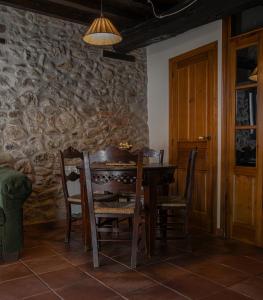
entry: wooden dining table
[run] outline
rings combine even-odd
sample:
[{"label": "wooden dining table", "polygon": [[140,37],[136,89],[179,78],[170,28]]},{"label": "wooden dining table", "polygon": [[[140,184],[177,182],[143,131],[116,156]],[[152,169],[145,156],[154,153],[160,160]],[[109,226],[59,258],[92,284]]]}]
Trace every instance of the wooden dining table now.
[{"label": "wooden dining table", "polygon": [[[173,164],[166,164],[150,163],[143,166],[143,180],[144,202],[144,206],[146,222],[146,235],[147,251],[149,256],[153,255],[156,236],[156,227],[157,211],[156,207],[157,199],[157,191],[158,187],[162,186],[162,193],[168,194],[170,184],[174,182],[174,174],[177,166]],[[81,195],[82,210],[84,242],[86,251],[87,250],[91,249],[91,235],[86,188],[84,167],[80,165],[79,169],[80,173]],[[111,175],[110,179],[119,180],[123,174],[127,174],[128,171],[134,170],[137,166],[109,165],[105,164],[99,167],[97,166],[92,169],[95,171],[99,171],[101,175],[104,171],[106,176]]]}]

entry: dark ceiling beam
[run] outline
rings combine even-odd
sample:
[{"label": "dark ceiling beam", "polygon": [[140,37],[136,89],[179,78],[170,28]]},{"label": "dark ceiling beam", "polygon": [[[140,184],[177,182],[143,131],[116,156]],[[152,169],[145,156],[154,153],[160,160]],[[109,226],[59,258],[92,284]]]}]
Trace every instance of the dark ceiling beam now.
[{"label": "dark ceiling beam", "polygon": [[[69,7],[81,10],[95,14],[99,17],[101,9],[100,1],[94,0],[90,1],[84,0],[49,0],[49,1]],[[107,1],[103,2],[103,9],[104,15],[110,18],[112,17],[116,17],[125,21],[132,21],[136,20],[142,17],[134,14],[132,14],[126,9],[112,5],[109,5]]]},{"label": "dark ceiling beam", "polygon": [[116,51],[126,53],[138,48],[141,48],[160,41],[173,37],[186,31],[233,14],[254,6],[258,4],[262,4],[262,0],[199,0],[198,2],[186,11],[176,16],[168,17],[160,20],[155,18],[153,18],[132,28],[126,30],[122,32],[123,42],[115,46]]},{"label": "dark ceiling beam", "polygon": [[[114,1],[103,1],[103,13],[109,17],[112,16],[116,16],[125,18],[131,20],[144,20],[146,15],[150,16],[151,12],[150,8],[146,4],[146,0],[144,5],[140,4],[139,5],[134,2],[129,0],[121,1],[116,0]],[[99,14],[100,12],[101,5],[101,0],[89,0],[91,1],[83,0],[52,0],[53,2],[57,2],[66,3],[66,5],[70,5],[75,7],[79,7],[85,8],[90,11]],[[132,5],[128,5],[130,1]]]},{"label": "dark ceiling beam", "polygon": [[[80,24],[87,25],[91,23],[98,14],[89,12],[83,10],[77,9],[50,1],[44,0],[0,0],[0,4],[10,6],[15,8],[22,9],[42,14],[53,17],[58,18]],[[131,23],[130,19],[123,18],[115,16],[110,19],[120,28],[127,28]]]}]

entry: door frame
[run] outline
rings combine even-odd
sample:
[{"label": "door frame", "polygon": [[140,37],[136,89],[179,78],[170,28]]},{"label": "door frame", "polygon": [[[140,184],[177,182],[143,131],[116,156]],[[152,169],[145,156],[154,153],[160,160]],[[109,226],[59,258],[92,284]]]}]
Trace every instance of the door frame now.
[{"label": "door frame", "polygon": [[218,42],[216,41],[203,46],[197,48],[190,51],[169,59],[169,161],[173,157],[172,153],[174,146],[177,141],[174,141],[173,134],[173,116],[174,106],[173,101],[174,95],[173,82],[174,78],[173,73],[173,64],[185,60],[190,59],[200,54],[209,52],[213,54],[212,70],[213,82],[212,88],[213,92],[213,96],[210,103],[211,107],[212,118],[211,135],[213,137],[211,141],[211,145],[212,173],[212,197],[211,202],[212,210],[211,215],[212,233],[217,234],[217,214],[218,210],[217,206],[218,200],[218,189],[220,188],[218,185]]},{"label": "door frame", "polygon": [[[222,164],[222,168],[221,175],[222,173],[221,188],[221,226],[225,238],[231,238],[231,207],[232,203],[229,196],[230,192],[229,176],[231,169],[229,158],[231,150],[229,145],[230,137],[229,129],[231,125],[231,121],[228,113],[231,106],[231,79],[229,74],[230,70],[229,62],[230,60],[230,56],[231,42],[239,39],[250,38],[257,34],[260,39],[258,45],[259,49],[259,61],[263,61],[263,51],[261,50],[263,47],[263,29],[261,28],[239,35],[231,37],[231,17],[227,17],[223,19],[222,28],[222,72],[223,83],[222,88]],[[262,169],[257,171],[258,182],[263,182],[263,141],[257,140],[258,146],[257,153],[258,167]],[[262,215],[261,218],[258,222],[259,227],[257,237],[257,246],[263,247],[263,226]],[[263,130],[263,122],[258,122],[258,131],[262,136]],[[258,187],[256,195],[262,198],[263,191],[263,187]],[[263,99],[262,89],[258,88],[258,99]],[[258,106],[258,114],[262,113],[263,106]],[[259,76],[259,87],[263,81],[263,77]],[[262,210],[262,205],[260,204],[258,211]],[[263,64],[261,64],[261,69],[263,74]],[[260,138],[258,134],[257,139]]]}]

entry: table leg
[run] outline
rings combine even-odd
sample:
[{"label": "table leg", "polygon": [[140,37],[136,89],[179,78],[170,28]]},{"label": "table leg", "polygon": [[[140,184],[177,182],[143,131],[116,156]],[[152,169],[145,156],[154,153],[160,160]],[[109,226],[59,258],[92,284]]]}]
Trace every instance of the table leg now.
[{"label": "table leg", "polygon": [[146,217],[146,234],[147,246],[148,256],[152,256],[154,252],[154,248],[156,235],[156,207],[157,193],[156,186],[151,184],[144,187],[144,201]]},{"label": "table leg", "polygon": [[91,249],[91,232],[89,219],[89,215],[88,204],[86,188],[85,179],[83,172],[82,170],[80,174],[81,195],[82,218],[82,234],[85,252]]}]

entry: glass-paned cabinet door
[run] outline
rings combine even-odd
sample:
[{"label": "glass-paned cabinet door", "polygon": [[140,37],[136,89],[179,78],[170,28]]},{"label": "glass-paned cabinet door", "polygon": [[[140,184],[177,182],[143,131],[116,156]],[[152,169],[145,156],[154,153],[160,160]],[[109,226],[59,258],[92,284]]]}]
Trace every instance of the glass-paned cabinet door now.
[{"label": "glass-paned cabinet door", "polygon": [[236,166],[251,167],[256,167],[257,150],[257,74],[258,52],[258,45],[253,45],[248,47],[236,50],[236,82],[235,105],[235,162]]},{"label": "glass-paned cabinet door", "polygon": [[239,166],[246,166],[255,167],[256,165],[256,130],[254,129],[245,129],[243,130],[239,129],[237,130],[236,131],[236,165]]},{"label": "glass-paned cabinet door", "polygon": [[236,95],[236,125],[239,126],[254,126],[256,125],[257,111],[257,89],[258,88],[254,87],[253,88],[243,89],[237,90]]},{"label": "glass-paned cabinet door", "polygon": [[254,83],[256,78],[252,75],[257,73],[258,48],[256,44],[246,48],[238,49],[237,52],[237,57],[236,64],[237,68],[236,73],[236,84],[238,85]]}]

